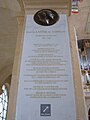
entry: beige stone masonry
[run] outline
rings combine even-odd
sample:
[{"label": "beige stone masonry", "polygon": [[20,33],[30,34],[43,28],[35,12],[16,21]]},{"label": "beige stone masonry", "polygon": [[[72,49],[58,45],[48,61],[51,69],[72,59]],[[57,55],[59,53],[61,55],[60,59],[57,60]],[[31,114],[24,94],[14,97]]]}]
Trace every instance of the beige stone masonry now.
[{"label": "beige stone masonry", "polygon": [[[73,76],[74,82],[75,94],[76,110],[76,120],[86,120],[85,110],[84,101],[83,93],[82,88],[81,78],[80,73],[80,69],[79,67],[78,58],[76,45],[75,34],[74,35],[73,21],[71,15],[68,19],[69,25],[70,38],[71,48],[72,63],[73,69]],[[15,120],[16,103],[17,95],[19,75],[20,71],[19,72],[20,68],[20,64],[22,51],[23,41],[24,32],[25,22],[25,18],[23,17],[19,17],[18,20],[18,33],[16,49],[14,61],[13,72],[12,76],[12,80],[10,92],[9,106],[7,120]],[[35,8],[34,12],[33,9],[30,8],[26,9],[27,6],[25,6],[27,3],[27,2],[31,2],[28,0],[24,0],[24,4],[26,11],[27,10],[29,10],[25,12],[29,14],[30,14],[34,13],[37,8]],[[36,6],[33,6],[35,1],[36,4],[36,1],[35,0],[33,1],[31,0],[33,8],[34,7]],[[58,9],[58,13],[59,13],[62,11]],[[40,5],[40,8],[42,8],[44,7]],[[69,5],[68,7],[71,9],[71,8]],[[68,8],[69,12],[71,11]],[[57,11],[57,8],[56,9]]]}]

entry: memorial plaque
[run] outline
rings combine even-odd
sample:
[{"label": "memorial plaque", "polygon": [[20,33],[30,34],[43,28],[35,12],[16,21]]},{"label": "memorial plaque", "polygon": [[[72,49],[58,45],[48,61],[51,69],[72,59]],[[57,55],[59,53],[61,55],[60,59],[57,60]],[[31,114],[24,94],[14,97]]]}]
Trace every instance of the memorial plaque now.
[{"label": "memorial plaque", "polygon": [[63,14],[64,15],[58,15],[58,19],[52,24],[46,25],[38,24],[35,19],[35,15],[27,15],[26,22],[25,32],[24,37],[24,41],[22,55],[20,71],[20,72],[17,101],[16,112],[16,119],[14,120],[76,120],[75,100],[74,91],[73,78],[72,67],[70,49],[70,45],[68,29],[67,17]]}]

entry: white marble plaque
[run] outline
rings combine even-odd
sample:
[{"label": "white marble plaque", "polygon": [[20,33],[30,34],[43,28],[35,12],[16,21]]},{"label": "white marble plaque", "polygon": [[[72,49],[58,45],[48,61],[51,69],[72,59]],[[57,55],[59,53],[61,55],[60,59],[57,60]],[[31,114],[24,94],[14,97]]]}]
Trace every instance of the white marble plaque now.
[{"label": "white marble plaque", "polygon": [[46,26],[38,25],[33,19],[33,15],[28,15],[26,19],[26,24],[25,31],[23,48],[22,55],[20,71],[19,83],[17,100],[16,113],[16,119],[14,120],[76,120],[75,101],[74,90],[71,60],[70,47],[67,19],[66,15],[59,15],[59,19],[55,24],[50,26]]}]

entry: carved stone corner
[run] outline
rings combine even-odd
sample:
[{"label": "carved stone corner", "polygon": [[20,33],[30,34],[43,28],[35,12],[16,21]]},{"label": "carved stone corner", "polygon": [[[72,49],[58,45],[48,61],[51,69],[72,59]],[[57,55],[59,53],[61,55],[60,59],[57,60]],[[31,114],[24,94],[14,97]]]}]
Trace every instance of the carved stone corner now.
[{"label": "carved stone corner", "polygon": [[18,16],[17,19],[18,25],[22,25],[24,21],[24,18],[26,17],[22,16]]}]

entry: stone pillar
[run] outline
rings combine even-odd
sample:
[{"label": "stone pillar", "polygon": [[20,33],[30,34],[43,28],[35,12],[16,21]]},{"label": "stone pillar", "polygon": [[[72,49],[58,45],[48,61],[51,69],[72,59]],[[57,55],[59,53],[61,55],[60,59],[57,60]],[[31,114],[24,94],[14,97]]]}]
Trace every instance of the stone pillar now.
[{"label": "stone pillar", "polygon": [[18,32],[17,41],[15,55],[13,69],[12,77],[10,90],[9,101],[9,105],[8,109],[7,120],[15,120],[15,116],[16,104],[17,95],[18,85],[19,70],[21,57],[22,48],[23,40],[24,26],[24,22],[25,18],[22,16],[18,17],[17,16],[18,26]]},{"label": "stone pillar", "polygon": [[85,107],[85,99],[83,95],[83,92],[82,83],[80,69],[79,60],[78,53],[77,48],[78,50],[75,36],[74,26],[73,23],[73,19],[71,15],[69,18],[68,16],[69,28],[70,37],[71,49],[71,54],[72,60],[73,74],[74,83],[75,93],[76,108],[76,116],[77,120],[86,120]]},{"label": "stone pillar", "polygon": [[[77,49],[76,48],[76,43],[74,31],[73,24],[71,17],[70,16],[68,20],[69,24],[70,39],[71,45],[71,52],[72,58],[73,74],[74,84],[75,92],[76,108],[76,120],[86,120],[85,110],[84,101],[82,86],[81,78],[80,73],[80,69],[78,61]],[[18,35],[16,49],[14,63],[13,70],[12,79],[10,93],[9,106],[7,120],[15,120],[15,116],[16,110],[15,112],[16,107],[16,103],[17,95],[19,75],[20,65],[21,55],[23,42],[24,28],[25,23],[23,22],[25,22],[24,17],[19,17],[18,20]]]}]

